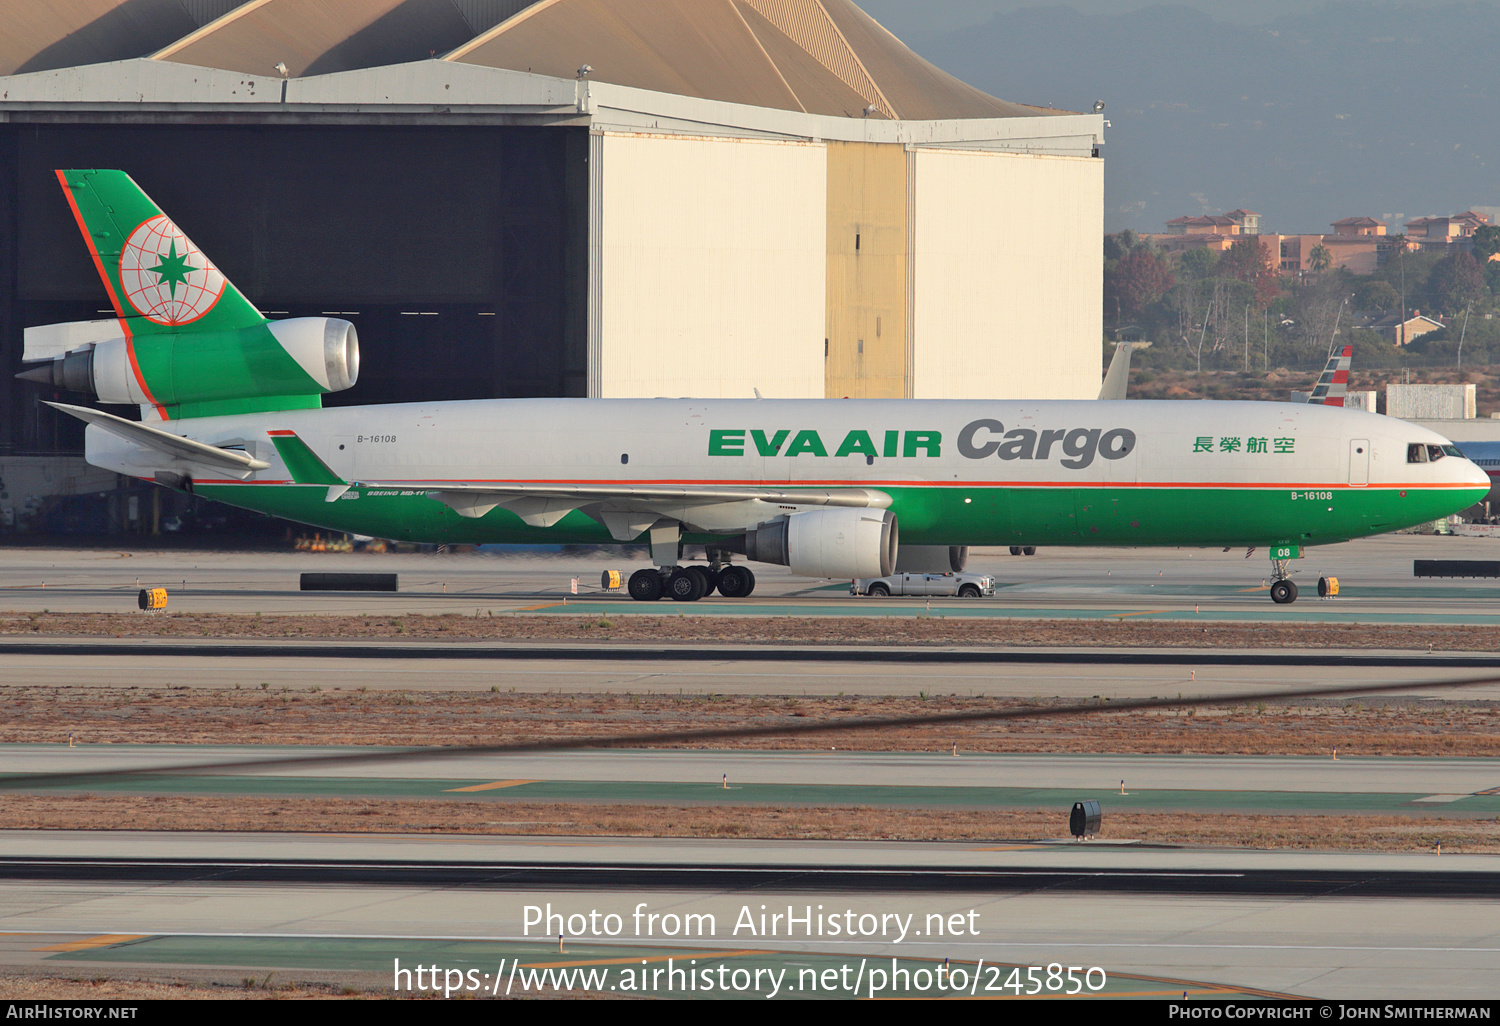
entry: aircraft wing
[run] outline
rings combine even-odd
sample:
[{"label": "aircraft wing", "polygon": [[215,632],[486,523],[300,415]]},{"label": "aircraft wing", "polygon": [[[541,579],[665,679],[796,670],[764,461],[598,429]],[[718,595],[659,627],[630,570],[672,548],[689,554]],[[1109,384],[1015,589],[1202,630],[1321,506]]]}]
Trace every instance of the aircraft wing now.
[{"label": "aircraft wing", "polygon": [[231,471],[241,476],[247,476],[250,472],[268,469],[270,464],[253,458],[246,454],[196,441],[166,431],[100,411],[56,402],[45,402],[52,407],[136,444],[150,448],[174,458]]},{"label": "aircraft wing", "polygon": [[[705,485],[612,485],[553,483],[500,483],[421,486],[431,497],[466,517],[479,518],[497,507],[505,507],[531,526],[550,527],[571,512],[588,507],[586,513],[605,524],[618,540],[634,540],[661,516],[680,519],[691,510],[755,501],[772,505],[831,506],[887,509],[893,502],[889,495],[876,489],[800,489],[752,486],[732,487]],[[413,484],[403,482],[361,482],[365,487],[413,489]],[[762,510],[742,526],[765,519]]]}]

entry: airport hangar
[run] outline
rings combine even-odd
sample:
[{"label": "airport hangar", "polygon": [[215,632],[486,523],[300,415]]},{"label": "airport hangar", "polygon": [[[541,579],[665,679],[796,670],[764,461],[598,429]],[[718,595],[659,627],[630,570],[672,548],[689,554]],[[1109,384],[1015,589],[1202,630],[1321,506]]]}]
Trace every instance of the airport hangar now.
[{"label": "airport hangar", "polygon": [[[108,316],[107,301],[52,171],[64,167],[125,168],[240,288],[271,317],[336,313],[355,322],[364,339],[360,382],[329,404],[526,396],[897,397],[1093,398],[1101,368],[1102,116],[998,101],[926,63],[848,0],[85,0],[58,6],[0,0],[0,406],[0,468],[13,503],[31,488],[104,488],[81,460],[80,425],[35,402],[51,394],[17,380],[24,326]],[[109,530],[125,527],[119,501]]]}]

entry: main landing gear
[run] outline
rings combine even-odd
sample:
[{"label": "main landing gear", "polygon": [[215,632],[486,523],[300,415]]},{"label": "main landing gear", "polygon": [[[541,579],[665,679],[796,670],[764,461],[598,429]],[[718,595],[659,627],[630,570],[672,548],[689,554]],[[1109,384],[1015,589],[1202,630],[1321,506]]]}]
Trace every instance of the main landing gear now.
[{"label": "main landing gear", "polygon": [[754,591],[755,577],[750,568],[731,564],[706,566],[684,566],[641,569],[632,574],[628,581],[627,589],[632,598],[639,601],[656,601],[666,595],[676,601],[696,601],[716,591],[727,598],[746,598]]},{"label": "main landing gear", "polygon": [[1298,594],[1298,589],[1295,583],[1290,580],[1288,568],[1289,560],[1273,560],[1273,582],[1270,588],[1270,596],[1275,604],[1289,604],[1296,601]]}]

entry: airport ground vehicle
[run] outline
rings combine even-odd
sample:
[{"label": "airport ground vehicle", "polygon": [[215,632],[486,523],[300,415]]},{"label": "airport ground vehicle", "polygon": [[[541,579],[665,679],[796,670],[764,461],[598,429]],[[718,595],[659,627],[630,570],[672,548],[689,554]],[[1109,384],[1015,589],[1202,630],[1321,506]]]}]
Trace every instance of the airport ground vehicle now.
[{"label": "airport ground vehicle", "polygon": [[996,583],[992,576],[972,573],[899,573],[872,579],[856,579],[851,584],[850,595],[867,595],[873,597],[908,596],[955,596],[965,598],[978,598],[982,596],[994,596]]},{"label": "airport ground vehicle", "polygon": [[[711,583],[725,597],[746,596],[754,581],[734,559],[784,565],[800,576],[847,580],[891,575],[901,543],[941,550],[969,545],[1265,546],[1271,551],[1278,603],[1296,598],[1286,565],[1305,546],[1384,532],[1446,516],[1475,502],[1489,489],[1488,475],[1463,457],[1409,462],[1410,446],[1451,455],[1446,438],[1402,421],[1310,405],[1234,402],[944,400],[514,399],[321,408],[322,395],[351,387],[359,375],[359,347],[354,325],[336,316],[267,320],[122,171],[56,172],[116,312],[114,319],[26,328],[27,379],[109,404],[137,404],[142,422],[71,404],[51,404],[87,422],[86,457],[93,465],[322,528],[398,540],[461,543],[649,543],[652,565],[631,576],[630,594],[639,600],[702,598]],[[709,566],[700,573],[680,564],[684,542],[704,545]]]}]

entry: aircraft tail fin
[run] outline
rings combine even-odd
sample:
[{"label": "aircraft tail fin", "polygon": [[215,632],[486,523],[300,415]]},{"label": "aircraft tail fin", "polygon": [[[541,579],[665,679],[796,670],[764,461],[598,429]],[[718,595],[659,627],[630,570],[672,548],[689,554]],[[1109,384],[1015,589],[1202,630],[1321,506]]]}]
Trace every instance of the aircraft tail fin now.
[{"label": "aircraft tail fin", "polygon": [[84,170],[59,170],[55,172],[127,337],[167,332],[232,330],[262,324],[266,319],[123,170]]},{"label": "aircraft tail fin", "polygon": [[1308,400],[1308,404],[1344,407],[1353,351],[1352,345],[1345,345],[1339,353],[1331,357]]},{"label": "aircraft tail fin", "polygon": [[1102,400],[1123,400],[1127,398],[1130,365],[1133,348],[1133,343],[1122,342],[1117,344],[1108,369],[1105,375],[1098,398]]}]

